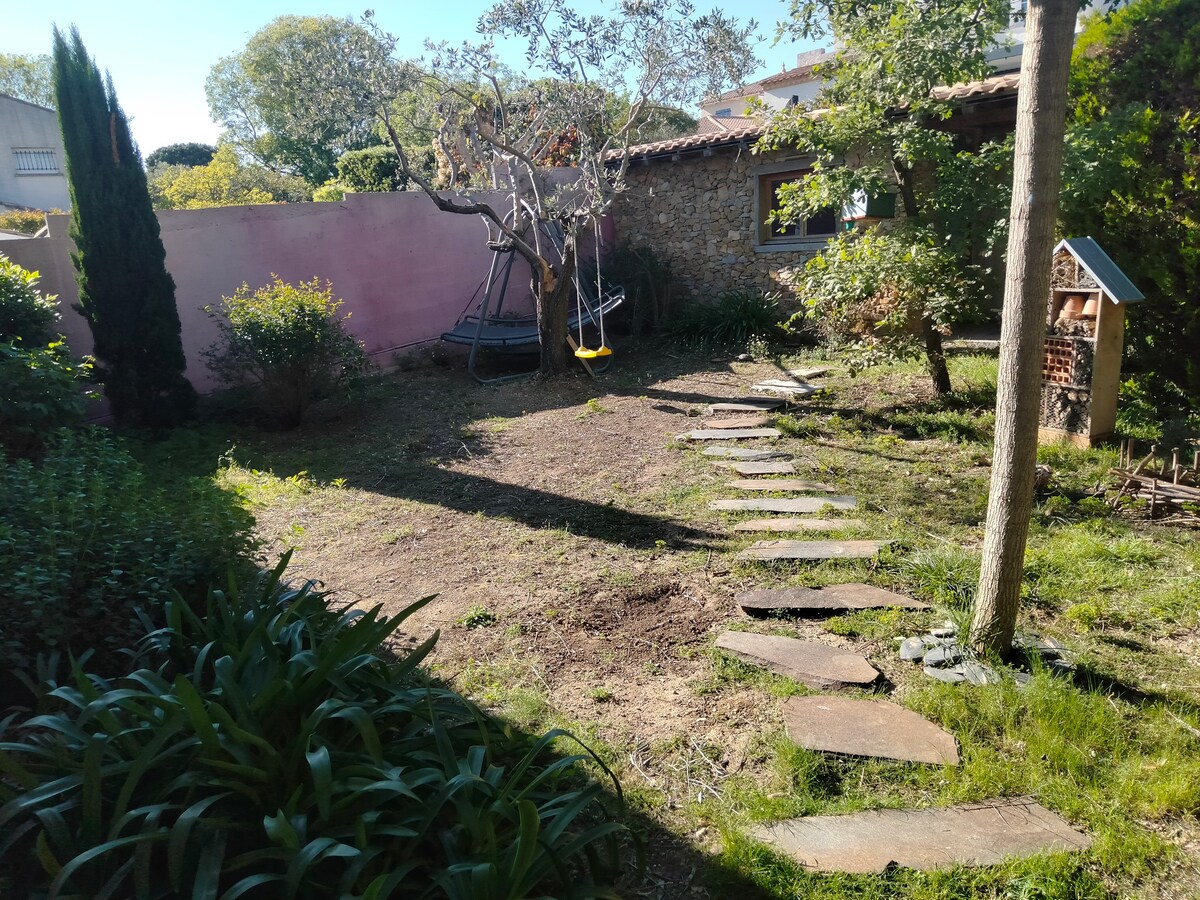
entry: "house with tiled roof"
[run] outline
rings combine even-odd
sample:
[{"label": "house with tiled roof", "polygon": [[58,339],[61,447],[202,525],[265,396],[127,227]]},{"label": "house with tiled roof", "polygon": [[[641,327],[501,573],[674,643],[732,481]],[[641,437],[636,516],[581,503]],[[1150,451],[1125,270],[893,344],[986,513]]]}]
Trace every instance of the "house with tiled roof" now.
[{"label": "house with tiled roof", "polygon": [[[681,288],[694,296],[740,289],[779,290],[834,234],[856,222],[893,210],[864,204],[856,209],[829,211],[781,231],[765,224],[780,185],[806,176],[813,160],[788,149],[757,153],[750,151],[767,126],[764,119],[751,116],[705,116],[693,134],[634,146],[626,175],[627,189],[616,214],[620,236],[636,246],[649,246],[670,263]],[[985,80],[938,89],[937,96],[958,105],[957,113],[943,126],[957,132],[964,147],[975,145],[1013,130],[1019,73],[1009,72]]]},{"label": "house with tiled roof", "polygon": [[[893,215],[886,198],[841,211],[830,210],[781,231],[765,225],[781,184],[805,177],[814,161],[788,149],[754,154],[750,151],[767,126],[758,109],[776,110],[813,101],[833,72],[837,54],[820,50],[799,55],[797,65],[703,102],[698,126],[692,134],[632,147],[626,192],[617,214],[619,233],[633,245],[648,246],[670,263],[681,286],[694,296],[738,289],[778,290],[835,234],[859,221]],[[955,115],[937,127],[953,131],[964,148],[973,148],[1013,131],[1024,36],[1023,16],[1017,15],[989,55],[995,74],[984,80],[934,89],[937,98],[956,104]],[[1024,12],[1024,0],[1012,0],[1015,14]]]}]

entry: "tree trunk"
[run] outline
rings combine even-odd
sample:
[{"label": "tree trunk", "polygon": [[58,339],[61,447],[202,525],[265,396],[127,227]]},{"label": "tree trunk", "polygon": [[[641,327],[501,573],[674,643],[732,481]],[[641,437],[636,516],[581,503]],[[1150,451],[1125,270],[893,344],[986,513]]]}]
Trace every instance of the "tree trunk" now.
[{"label": "tree trunk", "polygon": [[1075,0],[1034,0],[1030,2],[1018,100],[1013,191],[1002,322],[993,463],[980,579],[971,630],[971,641],[978,649],[1003,655],[1010,651],[1016,620],[1034,488],[1041,367],[1061,169],[1069,66],[1078,4]]},{"label": "tree trunk", "polygon": [[574,275],[576,263],[576,254],[574,241],[568,237],[565,243],[563,264],[556,269],[543,263],[536,294],[537,314],[541,352],[540,374],[547,376],[564,374],[570,368],[571,358],[568,354],[567,342],[569,309],[574,296]]},{"label": "tree trunk", "polygon": [[[921,318],[921,337],[925,350],[927,367],[937,396],[941,397],[950,394],[952,390],[951,383],[940,334],[928,318]],[[893,156],[892,164],[907,222],[916,223],[920,221],[920,210],[913,182],[913,173],[911,168],[904,164],[898,156]]]},{"label": "tree trunk", "polygon": [[928,370],[937,396],[941,397],[950,394],[952,390],[951,382],[941,336],[928,318],[922,318],[922,334],[925,350]]}]

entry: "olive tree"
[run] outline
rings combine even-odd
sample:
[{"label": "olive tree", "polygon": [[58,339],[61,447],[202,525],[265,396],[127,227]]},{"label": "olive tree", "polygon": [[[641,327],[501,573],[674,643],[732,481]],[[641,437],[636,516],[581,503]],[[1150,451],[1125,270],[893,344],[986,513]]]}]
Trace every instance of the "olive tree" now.
[{"label": "olive tree", "polygon": [[244,50],[221,59],[213,66],[205,86],[211,115],[226,128],[226,139],[241,152],[281,172],[300,175],[312,185],[320,185],[335,174],[336,159],[343,152],[379,142],[373,130],[374,118],[360,103],[342,104],[314,102],[312,73],[327,66],[331,60],[343,55],[349,65],[360,61],[355,56],[370,37],[362,25],[351,20],[329,16],[284,16],[277,17],[250,37]]},{"label": "olive tree", "polygon": [[[625,0],[609,15],[581,16],[564,0],[526,0],[495,5],[480,18],[481,43],[459,45],[431,44],[421,67],[395,59],[396,40],[365,19],[371,38],[326,55],[308,73],[311,103],[374,114],[405,175],[444,212],[480,216],[488,223],[494,243],[510,247],[530,264],[541,344],[541,372],[552,375],[568,369],[567,322],[581,235],[590,233],[624,189],[631,147],[643,139],[643,128],[661,127],[661,109],[686,105],[744,79],[756,64],[751,45],[754,22],[743,26],[717,13],[700,14],[685,0],[656,3]],[[407,149],[393,100],[416,82],[425,83],[444,182],[460,190],[456,195],[443,194]],[[516,38],[526,47],[522,76],[500,62],[493,39]],[[495,205],[475,189],[502,191],[509,199]],[[625,103],[611,103],[613,95],[623,96]],[[550,160],[570,167],[551,169]]]}]

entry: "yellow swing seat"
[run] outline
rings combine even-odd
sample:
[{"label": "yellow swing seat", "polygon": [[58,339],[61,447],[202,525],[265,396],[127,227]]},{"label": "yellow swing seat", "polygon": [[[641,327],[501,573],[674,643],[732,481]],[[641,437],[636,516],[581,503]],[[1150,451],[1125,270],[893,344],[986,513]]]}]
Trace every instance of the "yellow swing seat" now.
[{"label": "yellow swing seat", "polygon": [[574,351],[574,355],[578,358],[585,359],[594,359],[594,358],[611,356],[613,351],[606,346],[602,345],[595,349],[590,349],[585,346],[580,346]]}]

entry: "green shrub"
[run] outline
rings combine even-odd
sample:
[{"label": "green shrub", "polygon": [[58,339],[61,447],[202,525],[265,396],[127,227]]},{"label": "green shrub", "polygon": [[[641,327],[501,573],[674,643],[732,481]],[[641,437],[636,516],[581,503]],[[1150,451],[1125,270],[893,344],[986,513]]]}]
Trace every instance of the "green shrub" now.
[{"label": "green shrub", "polygon": [[206,310],[218,319],[224,342],[205,351],[211,369],[229,385],[250,384],[260,392],[265,411],[290,428],[299,425],[310,403],[337,390],[352,387],[369,366],[362,345],[346,331],[345,318],[337,315],[343,301],[333,299],[331,283],[322,286],[317,278],[292,286],[273,275],[272,283],[252,291],[245,283],[230,297],[223,297],[220,306]]},{"label": "green shrub", "polygon": [[907,358],[920,358],[927,350],[923,334],[924,322],[938,332],[975,315],[983,298],[975,272],[940,247],[937,238],[915,227],[890,231],[873,230],[838,235],[796,275],[795,284],[806,309],[793,318],[788,327],[812,329],[830,346],[841,350],[853,372],[872,365]]},{"label": "green shrub", "polygon": [[44,714],[20,726],[0,748],[0,854],[14,897],[49,891],[62,896],[385,898],[611,897],[623,828],[602,803],[602,789],[582,771],[593,755],[556,756],[551,748],[568,735],[556,730],[537,740],[515,734],[450,690],[422,683],[417,667],[435,644],[437,634],[395,662],[380,658],[376,650],[428,597],[389,620],[375,609],[338,611],[308,584],[295,591],[280,584],[287,557],[250,592],[211,593],[204,617],[177,600],[167,604],[167,627],[148,636],[143,668],[116,683],[98,682],[81,672],[48,694]]},{"label": "green shrub", "polygon": [[719,295],[715,301],[690,303],[683,306],[671,325],[670,333],[678,342],[699,346],[744,349],[752,339],[773,340],[782,336],[779,294],[751,291],[731,291]]},{"label": "green shrub", "polygon": [[39,273],[26,270],[0,252],[0,342],[9,341],[19,338],[30,344],[49,342],[55,335],[55,326],[59,318],[57,310],[56,298],[43,296],[37,289]]},{"label": "green shrub", "polygon": [[29,457],[39,453],[45,441],[56,429],[79,424],[85,415],[87,394],[84,384],[90,371],[90,362],[71,357],[62,342],[26,348],[20,340],[9,343],[0,342],[0,448],[11,458]]},{"label": "green shrub", "polygon": [[[8,231],[31,235],[35,234],[45,226],[47,213],[39,210],[7,210],[0,213],[0,230]],[[54,209],[50,213],[63,214],[62,210]]]},{"label": "green shrub", "polygon": [[339,202],[344,200],[347,192],[344,186],[335,182],[327,182],[327,183],[315,189],[312,196],[313,202]]},{"label": "green shrub", "polygon": [[391,147],[377,146],[344,152],[337,160],[337,181],[349,191],[361,193],[403,191],[409,181],[400,169],[397,155]]},{"label": "green shrub", "polygon": [[168,485],[157,484],[107,433],[97,429],[57,433],[39,466],[22,459],[0,470],[0,571],[5,572],[5,589],[0,595],[0,671],[29,668],[36,653],[69,651],[77,654],[90,647],[108,651],[127,646],[136,630],[135,609],[151,612],[176,589],[195,596],[226,575],[229,567],[251,548],[249,516],[207,480],[195,479]]}]

